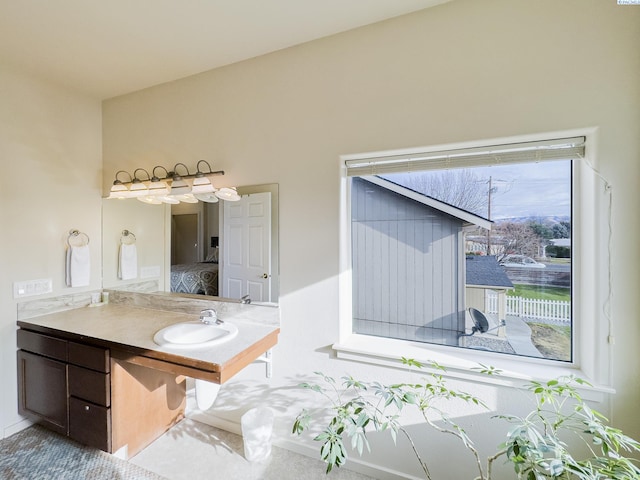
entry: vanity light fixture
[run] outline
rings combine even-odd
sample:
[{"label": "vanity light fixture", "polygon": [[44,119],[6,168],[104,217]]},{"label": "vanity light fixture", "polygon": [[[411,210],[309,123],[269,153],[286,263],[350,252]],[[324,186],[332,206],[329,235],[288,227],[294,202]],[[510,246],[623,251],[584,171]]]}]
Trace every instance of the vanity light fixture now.
[{"label": "vanity light fixture", "polygon": [[[213,175],[211,168],[207,162],[202,160],[197,163],[197,172],[193,182],[192,192],[196,199],[208,203],[217,203],[219,200],[215,193],[217,190],[213,185],[210,179],[207,175]],[[200,167],[202,163],[206,164],[209,171],[202,171]]]},{"label": "vanity light fixture", "polygon": [[183,195],[191,193],[191,186],[187,182],[181,175],[177,173],[177,166],[183,166],[187,173],[186,177],[190,176],[188,169],[185,164],[179,163],[174,166],[171,187],[170,196],[174,196]]},{"label": "vanity light fixture", "polygon": [[[206,194],[215,192],[216,190],[211,181],[205,174],[213,174],[209,165],[206,161],[200,160],[197,164],[197,171],[195,177],[193,181],[192,192],[194,195],[199,194]],[[209,172],[203,172],[200,168],[202,163],[206,164],[208,168]]]},{"label": "vanity light fixture", "polygon": [[[149,191],[147,195],[143,197],[138,197],[138,200],[150,204],[160,204],[165,203],[172,204],[176,204],[180,203],[179,200],[169,197],[170,189],[169,185],[164,179],[170,178],[169,172],[163,166],[155,166],[152,171],[152,176],[149,183]],[[162,180],[156,173],[156,169],[163,169],[165,175]]]},{"label": "vanity light fixture", "polygon": [[165,179],[169,177],[169,173],[164,167],[160,166],[155,166],[152,171],[153,176],[151,178],[149,185],[149,194],[151,195],[160,196],[169,194],[170,190],[169,186],[165,180],[159,178],[156,174],[156,169],[160,168],[164,170],[165,174]]},{"label": "vanity light fixture", "polygon": [[135,198],[144,196],[148,196],[149,188],[142,180],[138,178],[137,173],[141,171],[147,174],[147,181],[150,182],[150,177],[148,172],[141,168],[137,168],[134,172],[132,184],[129,190],[129,196]]},{"label": "vanity light fixture", "polygon": [[121,170],[116,173],[115,179],[111,188],[110,193],[108,198],[114,198],[121,199],[130,198],[129,190],[123,182],[119,180],[118,175],[122,173],[129,175],[129,183],[132,183],[133,180],[130,174],[125,171]]},{"label": "vanity light fixture", "polygon": [[[219,190],[212,184],[212,177],[224,175],[224,171],[212,171],[210,164],[204,160],[200,160],[197,164],[195,174],[191,174],[187,166],[182,163],[177,163],[170,172],[164,166],[154,166],[151,176],[144,168],[136,168],[132,177],[128,172],[121,170],[117,172],[108,198],[135,198],[142,202],[149,204],[159,204],[163,203],[176,204],[181,202],[196,203],[200,200],[205,202],[214,203],[221,199],[229,201],[236,201],[240,199],[235,188],[224,187]],[[123,182],[120,178],[121,173],[129,176],[129,180]],[[163,177],[158,175],[158,170],[165,172]],[[146,173],[146,178],[139,176],[139,172]],[[181,171],[186,173],[178,173],[179,166]]]}]

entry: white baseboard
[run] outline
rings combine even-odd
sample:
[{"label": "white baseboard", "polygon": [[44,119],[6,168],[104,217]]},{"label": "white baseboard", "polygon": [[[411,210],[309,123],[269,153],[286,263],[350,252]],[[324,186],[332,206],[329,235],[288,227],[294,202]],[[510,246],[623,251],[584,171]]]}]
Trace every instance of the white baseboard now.
[{"label": "white baseboard", "polygon": [[3,433],[3,438],[6,438],[27,428],[35,423],[27,419],[24,419],[14,424],[4,428]]},{"label": "white baseboard", "polygon": [[[381,480],[423,480],[423,477],[418,477],[409,475],[355,458],[350,457],[346,465],[340,468],[352,471]],[[239,423],[230,421],[210,414],[195,410],[186,415],[189,419],[239,435],[241,435],[241,427]],[[291,440],[280,438],[273,438],[273,445],[314,459],[319,460],[319,446],[318,448]]]}]

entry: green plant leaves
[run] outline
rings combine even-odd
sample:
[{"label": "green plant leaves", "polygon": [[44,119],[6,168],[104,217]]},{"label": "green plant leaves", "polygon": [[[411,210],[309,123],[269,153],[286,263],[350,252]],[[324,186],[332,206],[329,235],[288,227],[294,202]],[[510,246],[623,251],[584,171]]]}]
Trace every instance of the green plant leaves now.
[{"label": "green plant leaves", "polygon": [[[475,457],[479,473],[478,480],[491,480],[491,463],[503,455],[511,463],[518,478],[530,480],[558,479],[567,480],[640,480],[640,470],[634,460],[623,456],[624,452],[640,452],[640,443],[624,434],[621,430],[608,426],[606,418],[583,402],[577,388],[590,384],[578,377],[566,376],[545,381],[531,381],[526,386],[535,400],[535,408],[524,417],[502,414],[493,417],[507,421],[512,425],[497,453],[487,459],[487,476],[472,440],[461,426],[440,409],[449,399],[486,407],[482,400],[463,391],[448,388],[444,378],[440,373],[431,372],[423,383],[397,383],[386,385],[376,381],[367,382],[345,375],[340,386],[332,377],[316,372],[328,388],[310,383],[300,383],[300,387],[320,394],[328,399],[333,415],[328,424],[313,440],[321,442],[320,456],[327,464],[327,473],[347,462],[347,453],[344,441],[348,438],[350,447],[360,455],[371,449],[366,431],[389,432],[395,444],[399,431],[406,436],[428,480],[432,479],[427,466],[408,432],[401,424],[401,416],[405,408],[416,408],[425,419],[425,427],[456,436]],[[562,440],[567,433],[576,435],[593,448],[591,458],[576,459]],[[309,411],[303,410],[294,421],[292,433],[300,435],[311,426],[312,419]],[[476,370],[487,375],[499,375],[500,371],[490,366],[480,365]],[[423,369],[423,363],[402,357],[402,364]],[[446,371],[443,367],[431,361],[428,365],[437,371]]]}]

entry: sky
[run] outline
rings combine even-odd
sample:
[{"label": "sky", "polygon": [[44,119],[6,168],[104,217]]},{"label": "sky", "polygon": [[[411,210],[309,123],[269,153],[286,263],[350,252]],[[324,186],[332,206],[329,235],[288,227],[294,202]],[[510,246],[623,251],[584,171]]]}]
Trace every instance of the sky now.
[{"label": "sky", "polygon": [[474,169],[477,174],[484,178],[492,177],[492,184],[496,190],[492,197],[491,209],[493,221],[503,218],[529,216],[571,216],[571,161],[549,161],[529,164],[497,166]]},{"label": "sky", "polygon": [[[565,160],[534,163],[506,165],[495,165],[488,167],[478,167],[470,169],[477,178],[476,183],[485,186],[488,195],[488,183],[490,176],[492,181],[491,210],[491,220],[498,220],[506,218],[537,216],[541,217],[556,216],[564,216],[569,217],[571,213],[571,162]],[[397,178],[402,176],[412,174],[400,174]],[[422,175],[430,172],[421,172]],[[481,215],[486,216],[486,211]],[[422,192],[428,195],[430,192]]]}]

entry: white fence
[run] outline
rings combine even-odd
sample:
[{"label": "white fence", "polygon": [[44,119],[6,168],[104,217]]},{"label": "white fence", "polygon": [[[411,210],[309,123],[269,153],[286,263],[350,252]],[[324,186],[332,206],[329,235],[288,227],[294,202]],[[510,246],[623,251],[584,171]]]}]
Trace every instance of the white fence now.
[{"label": "white fence", "polygon": [[[510,315],[534,319],[560,322],[569,324],[571,321],[571,302],[564,301],[545,300],[506,296],[506,315]],[[487,307],[488,313],[498,314],[498,294],[487,294]]]}]

